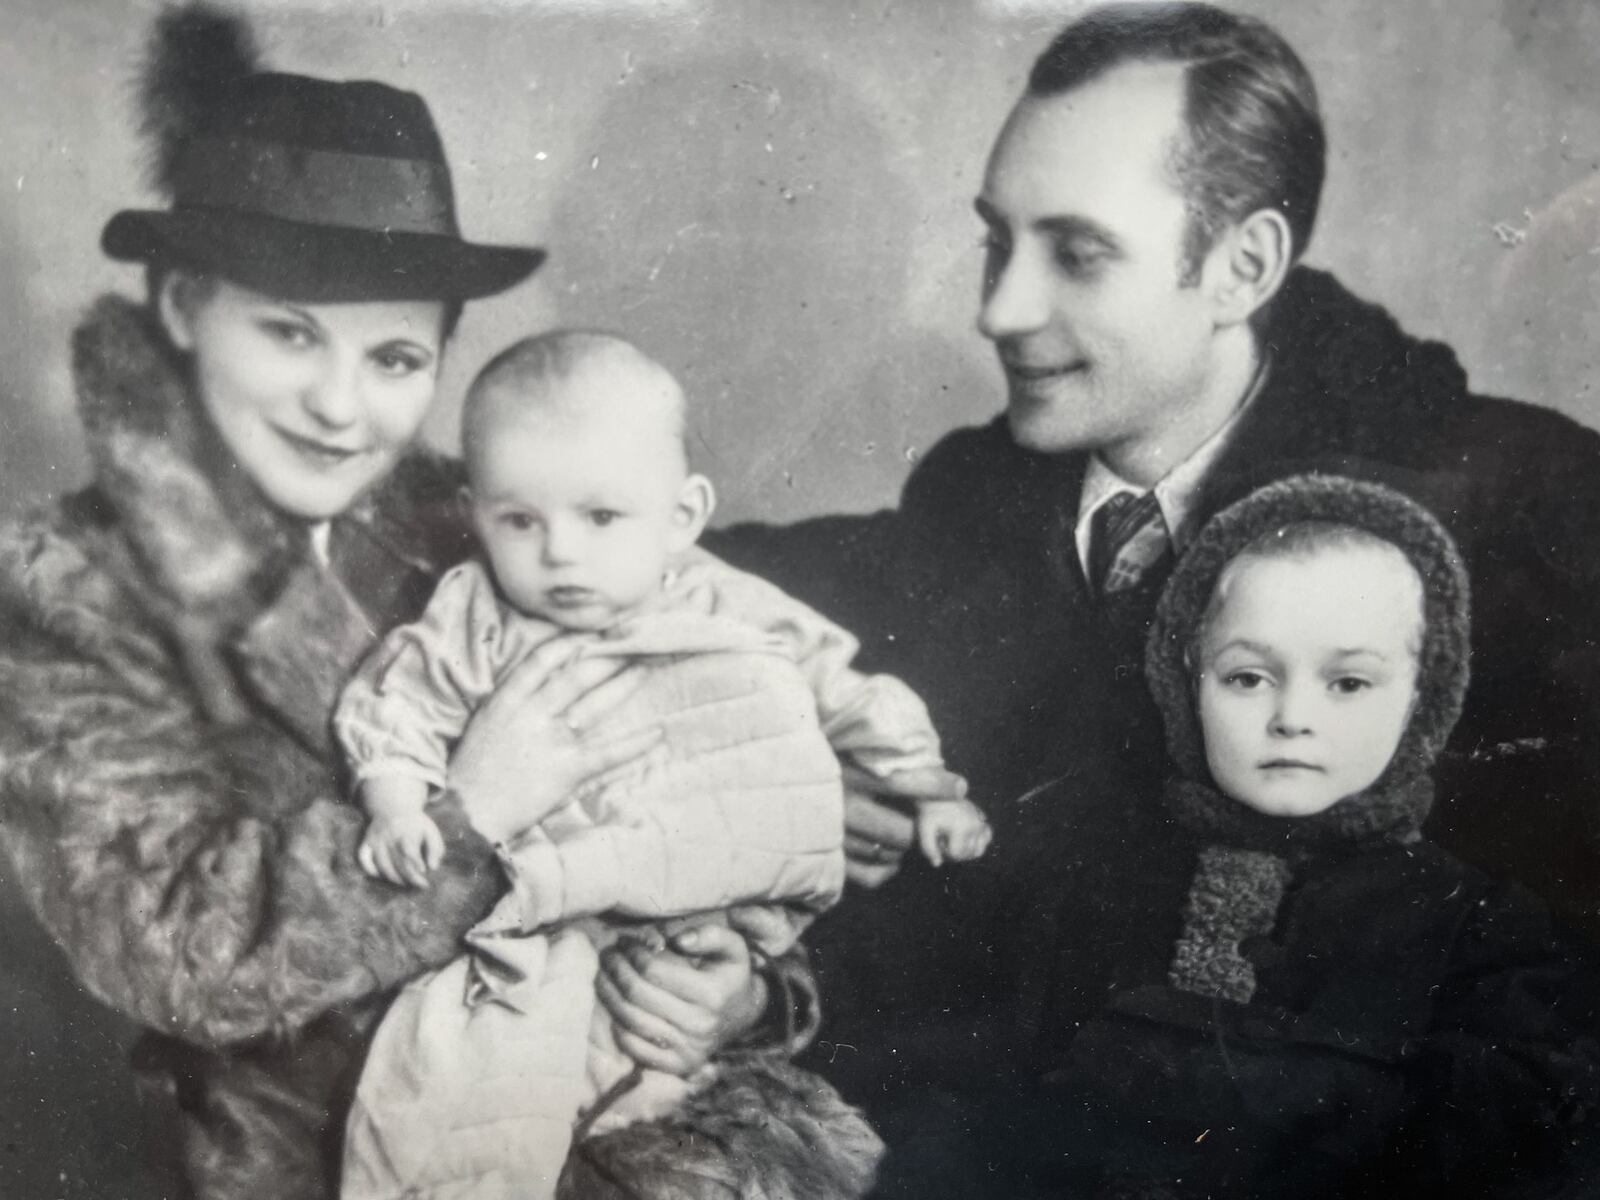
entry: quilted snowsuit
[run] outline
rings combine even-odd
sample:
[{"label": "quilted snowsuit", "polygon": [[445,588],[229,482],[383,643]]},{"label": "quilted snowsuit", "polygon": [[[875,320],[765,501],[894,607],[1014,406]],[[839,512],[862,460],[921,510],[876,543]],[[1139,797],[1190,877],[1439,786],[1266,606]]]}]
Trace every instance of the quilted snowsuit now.
[{"label": "quilted snowsuit", "polygon": [[347,1135],[343,1197],[530,1197],[550,1194],[579,1114],[586,1128],[608,1130],[673,1111],[709,1071],[689,1081],[636,1066],[617,1045],[608,1012],[595,1002],[596,951],[652,920],[736,907],[729,920],[765,956],[787,953],[810,918],[833,903],[843,885],[841,790],[837,754],[879,773],[939,764],[937,740],[920,701],[896,680],[851,671],[853,638],[769,585],[695,550],[645,609],[605,634],[570,632],[512,609],[496,593],[487,566],[471,560],[446,574],[421,620],[395,630],[347,688],[334,722],[359,780],[398,775],[443,788],[448,750],[475,710],[527,655],[556,638],[577,639],[582,654],[628,659],[647,674],[642,687],[594,731],[603,735],[659,726],[666,736],[640,770],[578,796],[502,853],[513,886],[491,915],[468,935],[472,955],[408,986],[387,1015],[364,1069]]},{"label": "quilted snowsuit", "polygon": [[[309,551],[307,533],[272,514],[208,433],[189,392],[187,370],[143,307],[110,298],[95,307],[75,338],[73,367],[95,473],[94,486],[0,527],[0,837],[18,886],[89,992],[149,1031],[137,1056],[182,1115],[186,1172],[198,1200],[312,1200],[335,1195],[338,1144],[353,1081],[376,1015],[396,987],[458,955],[461,936],[490,909],[504,882],[490,847],[451,803],[434,812],[447,843],[446,860],[425,892],[371,882],[353,861],[362,823],[334,766],[329,720],[339,688],[381,631],[418,614],[440,570],[468,553],[455,471],[422,456],[403,462],[377,494],[332,524],[327,568]],[[641,1124],[576,1145],[562,1174],[561,1195],[590,1197],[860,1196],[869,1186],[881,1147],[869,1127],[821,1081],[785,1059],[815,1026],[814,996],[802,958],[791,955],[769,968],[773,993],[790,1001],[796,1037],[730,1054],[715,1084],[667,1121]]]}]

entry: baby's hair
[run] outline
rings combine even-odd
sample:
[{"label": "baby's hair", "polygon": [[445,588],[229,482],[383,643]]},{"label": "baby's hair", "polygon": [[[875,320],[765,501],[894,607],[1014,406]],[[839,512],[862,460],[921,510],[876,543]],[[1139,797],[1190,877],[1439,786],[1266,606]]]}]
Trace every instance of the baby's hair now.
[{"label": "baby's hair", "polygon": [[1254,538],[1227,562],[1218,576],[1200,621],[1196,624],[1186,658],[1192,667],[1202,661],[1201,650],[1206,635],[1229,591],[1241,566],[1251,560],[1296,559],[1303,561],[1327,550],[1374,549],[1391,553],[1407,564],[1418,577],[1419,616],[1408,646],[1414,656],[1420,653],[1423,631],[1423,588],[1420,573],[1401,548],[1393,542],[1358,526],[1334,521],[1306,520],[1291,523],[1268,531]]},{"label": "baby's hair", "polygon": [[592,376],[603,383],[607,372],[635,379],[643,377],[655,385],[634,394],[639,411],[628,415],[634,419],[659,420],[682,453],[685,436],[685,400],[681,389],[668,370],[626,339],[616,334],[593,330],[558,330],[523,338],[496,355],[479,372],[467,390],[462,413],[463,452],[470,464],[491,416],[547,411],[581,419],[585,410],[562,385]]}]

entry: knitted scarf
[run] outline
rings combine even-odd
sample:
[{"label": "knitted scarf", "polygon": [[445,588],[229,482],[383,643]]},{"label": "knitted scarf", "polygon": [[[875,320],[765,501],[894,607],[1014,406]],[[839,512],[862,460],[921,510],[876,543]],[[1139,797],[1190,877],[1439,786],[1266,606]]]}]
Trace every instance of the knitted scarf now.
[{"label": "knitted scarf", "polygon": [[[1189,890],[1183,927],[1169,970],[1169,982],[1178,989],[1244,1003],[1255,994],[1255,971],[1240,947],[1248,938],[1272,934],[1286,889],[1311,856],[1384,842],[1414,840],[1433,800],[1431,769],[1458,717],[1468,681],[1469,629],[1468,582],[1458,549],[1438,521],[1417,504],[1389,488],[1335,476],[1301,475],[1264,487],[1217,515],[1198,536],[1166,585],[1146,647],[1146,674],[1163,717],[1172,769],[1164,799],[1177,821],[1199,837],[1203,845]],[[1359,528],[1398,547],[1423,583],[1424,627],[1418,662],[1417,702],[1390,764],[1371,786],[1312,816],[1280,819],[1257,812],[1221,793],[1209,776],[1187,656],[1224,567],[1262,535],[1304,521]]]}]

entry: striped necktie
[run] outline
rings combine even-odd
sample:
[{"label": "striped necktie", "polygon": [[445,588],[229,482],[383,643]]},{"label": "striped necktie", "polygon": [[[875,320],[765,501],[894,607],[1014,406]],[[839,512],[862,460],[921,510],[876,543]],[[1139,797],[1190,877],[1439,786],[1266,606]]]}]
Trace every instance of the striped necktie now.
[{"label": "striped necktie", "polygon": [[1155,494],[1152,490],[1139,497],[1125,491],[1112,496],[1097,509],[1091,521],[1088,579],[1095,595],[1110,595],[1134,587],[1171,552],[1171,541]]}]

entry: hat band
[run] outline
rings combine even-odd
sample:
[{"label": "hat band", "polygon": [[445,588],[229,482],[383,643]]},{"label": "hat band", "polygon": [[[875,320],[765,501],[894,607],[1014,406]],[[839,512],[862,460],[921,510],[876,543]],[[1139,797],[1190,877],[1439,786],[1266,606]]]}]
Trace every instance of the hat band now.
[{"label": "hat band", "polygon": [[190,141],[173,176],[174,204],[236,210],[298,222],[378,231],[458,236],[447,167],[441,162],[302,148],[247,139],[200,137]]}]

